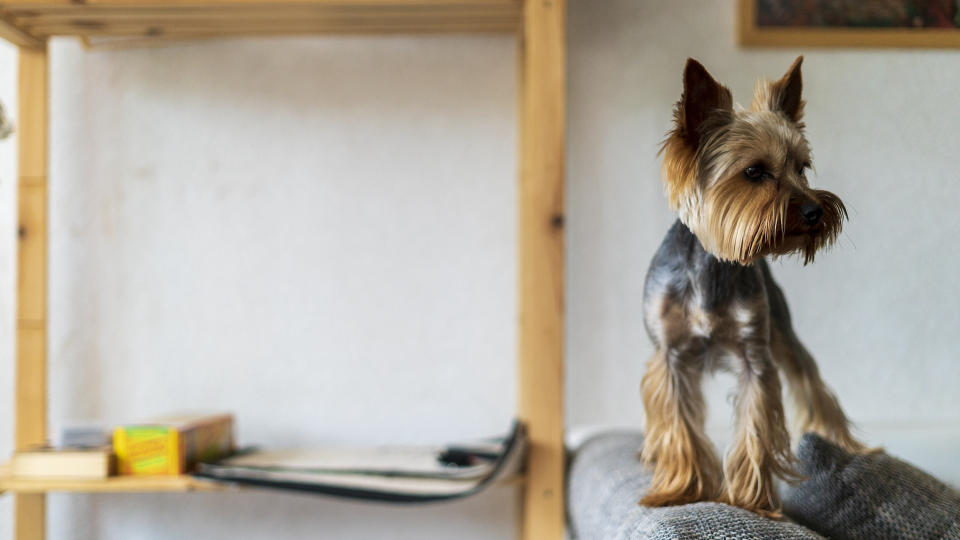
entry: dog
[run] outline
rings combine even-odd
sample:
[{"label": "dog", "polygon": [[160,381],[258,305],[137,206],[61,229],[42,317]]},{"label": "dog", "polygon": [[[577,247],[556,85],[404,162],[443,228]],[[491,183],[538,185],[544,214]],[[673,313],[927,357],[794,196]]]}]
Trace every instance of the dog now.
[{"label": "dog", "polygon": [[[822,380],[815,361],[794,333],[785,296],[773,279],[765,258],[797,254],[808,264],[817,252],[835,242],[848,213],[837,195],[809,187],[806,172],[811,166],[811,151],[804,134],[801,68],[802,55],[778,81],[758,80],[750,109],[734,108],[730,91],[715,80],[699,62],[688,58],[683,77],[683,93],[674,110],[674,125],[662,145],[662,177],[670,205],[679,215],[655,255],[646,276],[643,299],[645,327],[657,350],[647,365],[641,386],[647,430],[639,457],[654,470],[650,492],[639,502],[648,506],[678,505],[700,501],[721,501],[769,517],[780,517],[780,505],[773,479],[798,480],[782,403],[779,370],[786,376],[798,410],[797,428],[819,434],[856,453],[866,450],[851,434],[851,427],[837,399]],[[721,466],[705,433],[705,405],[701,387],[702,375],[718,369],[734,369],[738,374],[735,436]]]}]

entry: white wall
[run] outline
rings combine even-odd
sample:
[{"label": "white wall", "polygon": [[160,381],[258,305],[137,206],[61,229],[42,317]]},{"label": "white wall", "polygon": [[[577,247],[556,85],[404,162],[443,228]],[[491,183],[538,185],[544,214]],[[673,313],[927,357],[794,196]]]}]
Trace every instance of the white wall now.
[{"label": "white wall", "polygon": [[[54,430],[72,417],[140,417],[184,406],[236,410],[242,441],[284,445],[328,442],[431,441],[503,431],[514,405],[514,42],[506,37],[417,37],[229,41],[120,52],[85,52],[71,40],[54,43],[52,73],[51,423]],[[868,437],[956,482],[960,471],[950,458],[960,447],[960,363],[954,362],[960,289],[954,277],[960,255],[949,242],[960,233],[959,188],[954,163],[960,59],[958,52],[804,51],[808,133],[815,152],[816,183],[842,194],[853,214],[839,245],[807,269],[790,259],[773,267],[791,302],[797,328],[852,416],[865,427]],[[685,57],[698,57],[746,103],[755,75],[779,76],[799,51],[744,51],[733,45],[734,2],[570,1],[568,179],[568,424],[641,424],[638,384],[650,347],[641,322],[641,284],[649,260],[672,218],[662,197],[655,154],[679,91]],[[504,488],[467,502],[414,510],[274,494],[52,496],[51,538],[504,538],[512,533],[513,492]],[[14,206],[14,142],[0,145],[0,286],[0,374],[12,373]],[[14,110],[15,53],[0,50],[0,98]],[[712,425],[723,431],[729,377],[711,385]],[[0,456],[11,451],[12,396],[0,401]],[[12,380],[0,375],[0,396],[11,396]],[[0,523],[8,523],[10,497],[2,497]]]},{"label": "white wall", "polygon": [[[236,412],[240,442],[276,446],[336,443],[414,443],[499,434],[508,428],[514,411],[515,46],[509,37],[372,38],[228,41],[124,52],[85,52],[73,41],[56,41],[52,47],[50,384],[52,433],[70,419],[130,420],[187,408]],[[501,538],[513,532],[514,489],[502,488],[461,504],[409,509],[258,492],[226,495],[53,496],[50,507],[51,538],[250,538],[307,537],[352,538]],[[4,274],[4,343],[10,344],[12,273],[7,263]],[[10,451],[11,406],[3,400],[3,453]],[[3,261],[12,258],[13,223],[4,217]],[[12,166],[4,160],[4,204],[12,200]],[[14,55],[4,50],[3,82],[11,78]],[[4,347],[4,373],[10,373],[10,347]]]}]

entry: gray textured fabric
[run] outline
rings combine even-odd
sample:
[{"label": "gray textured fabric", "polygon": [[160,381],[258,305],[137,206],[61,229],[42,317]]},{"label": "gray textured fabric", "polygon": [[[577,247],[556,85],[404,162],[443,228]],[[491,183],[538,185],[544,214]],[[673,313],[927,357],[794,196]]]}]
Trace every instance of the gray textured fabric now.
[{"label": "gray textured fabric", "polygon": [[822,537],[796,524],[769,520],[742,509],[719,503],[700,503],[682,506],[651,509],[638,505],[638,501],[650,486],[650,473],[643,468],[636,456],[643,437],[636,433],[611,433],[597,436],[584,443],[573,459],[568,477],[568,509],[572,533],[580,540],[635,540],[639,539],[672,540],[676,539],[695,540],[701,539],[814,540]]},{"label": "gray textured fabric", "polygon": [[851,455],[835,445],[813,434],[806,434],[801,440],[797,453],[800,463],[800,471],[808,478],[799,485],[784,490],[784,506],[791,517],[836,540],[927,539],[960,539],[960,494],[916,467],[883,453],[862,455]]}]

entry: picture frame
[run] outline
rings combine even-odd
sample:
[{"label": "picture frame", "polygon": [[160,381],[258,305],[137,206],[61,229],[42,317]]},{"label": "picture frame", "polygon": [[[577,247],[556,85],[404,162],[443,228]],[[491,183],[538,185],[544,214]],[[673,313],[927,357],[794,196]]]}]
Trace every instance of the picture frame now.
[{"label": "picture frame", "polygon": [[737,24],[739,45],[747,47],[788,47],[915,48],[960,48],[960,0],[845,0],[738,0]]}]

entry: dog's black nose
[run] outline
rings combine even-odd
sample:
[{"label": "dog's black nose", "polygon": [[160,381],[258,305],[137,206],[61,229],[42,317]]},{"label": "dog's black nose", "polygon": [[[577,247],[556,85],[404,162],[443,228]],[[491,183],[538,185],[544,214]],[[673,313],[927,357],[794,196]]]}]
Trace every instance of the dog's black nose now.
[{"label": "dog's black nose", "polygon": [[800,209],[801,214],[806,221],[808,225],[814,225],[818,223],[823,213],[823,208],[816,201],[808,200],[801,204]]}]

